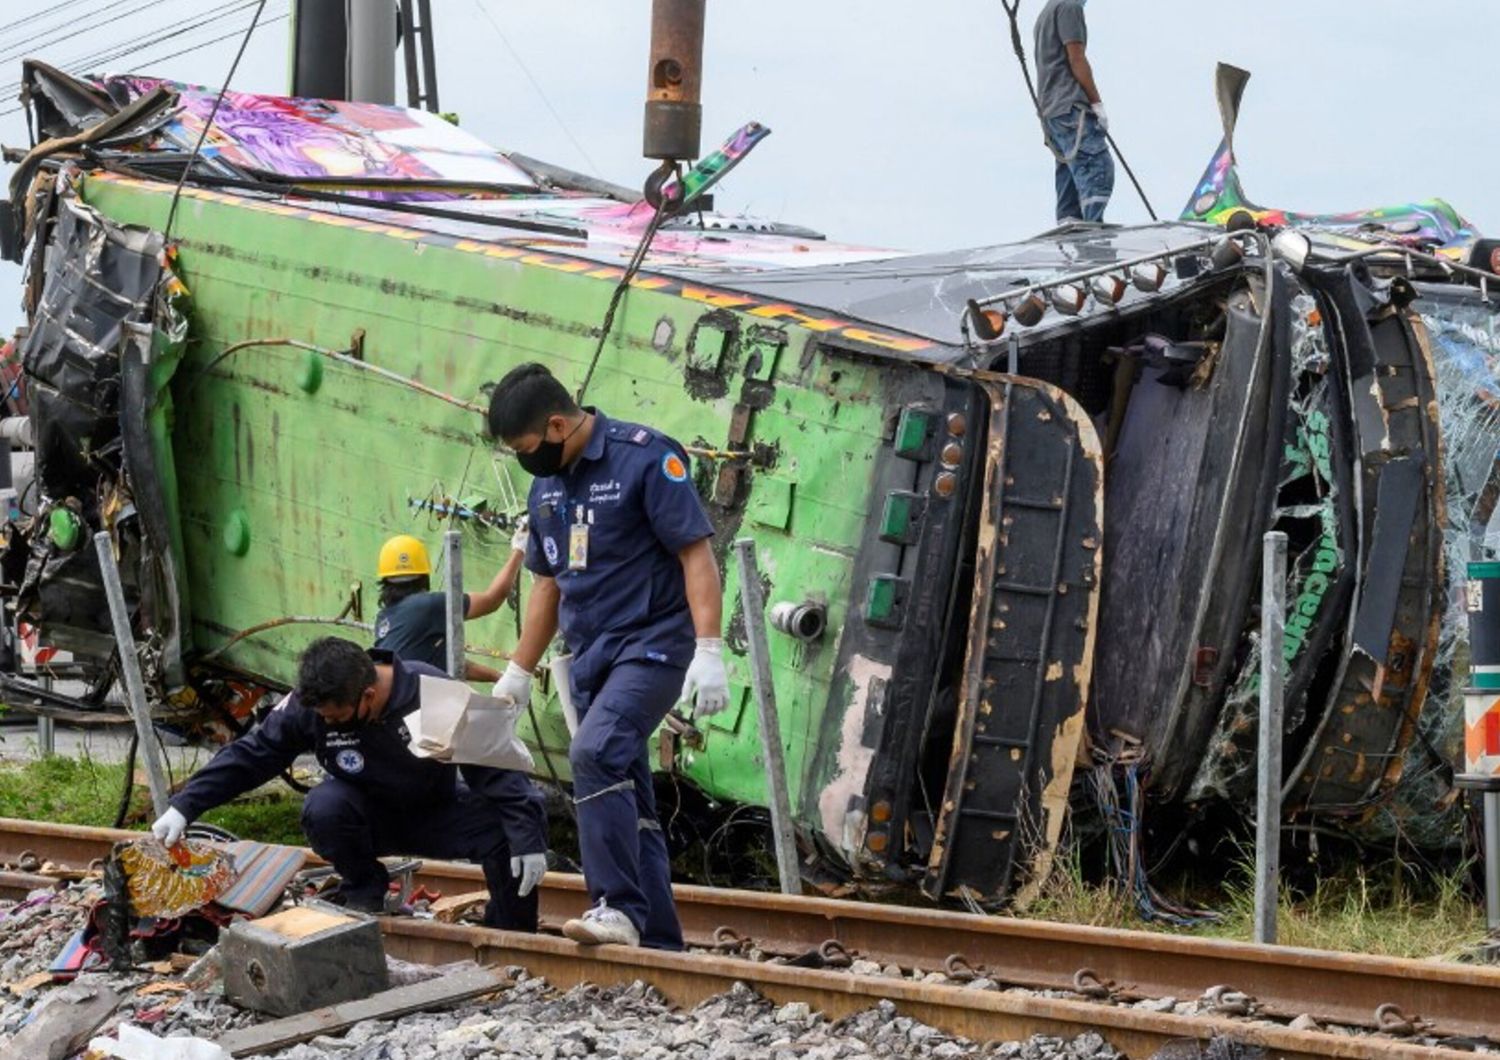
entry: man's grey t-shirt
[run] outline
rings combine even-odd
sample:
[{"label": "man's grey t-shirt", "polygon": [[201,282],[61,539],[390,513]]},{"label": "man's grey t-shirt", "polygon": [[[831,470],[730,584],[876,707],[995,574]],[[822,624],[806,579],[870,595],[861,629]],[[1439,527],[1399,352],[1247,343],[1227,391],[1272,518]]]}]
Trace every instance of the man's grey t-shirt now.
[{"label": "man's grey t-shirt", "polygon": [[1087,31],[1082,0],[1049,0],[1038,16],[1035,26],[1035,53],[1037,69],[1039,103],[1043,118],[1066,115],[1077,105],[1089,106],[1087,96],[1072,72],[1065,47],[1069,43],[1087,44]]}]

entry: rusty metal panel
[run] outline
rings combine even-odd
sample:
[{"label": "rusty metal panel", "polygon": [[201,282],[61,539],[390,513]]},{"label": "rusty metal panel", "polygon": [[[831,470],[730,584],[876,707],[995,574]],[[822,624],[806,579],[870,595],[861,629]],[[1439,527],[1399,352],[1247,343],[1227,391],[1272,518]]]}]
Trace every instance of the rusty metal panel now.
[{"label": "rusty metal panel", "polygon": [[1097,436],[1085,412],[1061,390],[1033,380],[995,375],[979,382],[990,400],[987,463],[976,560],[976,578],[955,736],[924,889],[933,896],[961,890],[982,900],[998,900],[1024,884],[1045,878],[1063,821],[1091,680],[1100,577],[1103,461]]},{"label": "rusty metal panel", "polygon": [[[1288,780],[1287,808],[1359,816],[1388,794],[1400,778],[1405,751],[1424,701],[1436,653],[1442,608],[1444,485],[1436,466],[1440,445],[1433,359],[1418,318],[1389,301],[1362,313],[1355,286],[1364,287],[1361,278],[1350,272],[1323,281],[1349,349],[1346,360],[1355,407],[1365,406],[1366,413],[1354,415],[1362,501],[1359,516],[1360,597],[1354,603],[1349,647],[1316,731]],[[1376,548],[1382,478],[1401,462],[1418,465],[1423,483],[1397,571],[1382,570],[1394,548]],[[1373,589],[1396,581],[1395,608],[1387,641],[1377,657],[1354,645],[1355,625]]]}]

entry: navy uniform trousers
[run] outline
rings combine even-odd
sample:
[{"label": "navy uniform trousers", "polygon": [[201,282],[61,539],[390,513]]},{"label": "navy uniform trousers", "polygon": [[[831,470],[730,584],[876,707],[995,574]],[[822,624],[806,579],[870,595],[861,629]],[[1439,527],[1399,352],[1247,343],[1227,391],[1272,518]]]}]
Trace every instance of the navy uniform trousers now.
[{"label": "navy uniform trousers", "polygon": [[387,870],[376,858],[397,853],[439,859],[464,859],[480,863],[490,895],[483,921],[486,926],[535,933],[538,925],[539,887],[523,898],[516,895],[520,881],[510,873],[510,852],[503,827],[503,811],[495,802],[459,783],[454,800],[400,807],[374,800],[353,785],[331,777],[314,786],[305,798],[301,823],[314,851],[333,864],[343,881],[339,894],[356,908],[379,908],[390,885]]},{"label": "navy uniform trousers", "polygon": [[585,881],[592,901],[604,900],[608,906],[624,913],[640,932],[642,946],[679,951],[684,945],[672,895],[669,857],[656,808],[647,741],[680,696],[686,669],[643,661],[615,663],[596,692],[576,696],[581,725],[571,741],[570,760]]}]

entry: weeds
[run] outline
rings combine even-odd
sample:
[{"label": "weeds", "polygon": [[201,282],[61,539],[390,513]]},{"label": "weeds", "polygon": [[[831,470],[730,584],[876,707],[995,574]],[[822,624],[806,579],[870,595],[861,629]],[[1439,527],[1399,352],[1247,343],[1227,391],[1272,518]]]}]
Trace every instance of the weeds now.
[{"label": "weeds", "polygon": [[[1486,937],[1484,909],[1472,894],[1470,862],[1463,862],[1445,869],[1420,869],[1404,863],[1353,864],[1313,880],[1305,892],[1283,887],[1278,909],[1278,940],[1282,945],[1412,958],[1455,958]],[[1145,922],[1118,886],[1088,880],[1077,848],[1058,856],[1055,870],[1024,916],[1068,923],[1250,941],[1253,937],[1254,914],[1253,875],[1250,862],[1236,862],[1228,879],[1213,892],[1196,891],[1182,899],[1220,911],[1221,921],[1190,930]]]},{"label": "weeds", "polygon": [[[102,827],[113,826],[125,778],[124,764],[104,763],[89,757],[47,756],[24,762],[0,762],[0,816]],[[256,793],[206,813],[202,820],[247,839],[300,845],[306,842],[300,826],[301,797],[283,788]],[[152,819],[149,793],[138,772],[126,820],[126,827],[145,827]]]}]

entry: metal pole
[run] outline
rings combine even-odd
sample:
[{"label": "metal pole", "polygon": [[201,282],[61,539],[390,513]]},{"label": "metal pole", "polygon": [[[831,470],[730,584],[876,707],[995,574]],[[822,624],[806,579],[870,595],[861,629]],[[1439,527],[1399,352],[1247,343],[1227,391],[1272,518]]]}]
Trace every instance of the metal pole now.
[{"label": "metal pole", "polygon": [[1282,531],[1268,531],[1263,538],[1263,576],[1261,614],[1261,656],[1256,848],[1254,940],[1265,945],[1277,943],[1277,914],[1279,894],[1279,843],[1280,839],[1284,694],[1284,660],[1283,656],[1287,537]]},{"label": "metal pole", "polygon": [[46,757],[55,754],[55,724],[53,718],[46,715],[38,714],[36,718],[36,734],[39,755]]},{"label": "metal pole", "polygon": [[139,752],[144,760],[154,813],[159,816],[168,810],[169,791],[157,743],[154,739],[140,663],[124,593],[110,535],[102,531],[94,536],[99,565],[107,596],[130,710],[138,738]]},{"label": "metal pole", "polygon": [[430,0],[418,0],[418,10],[420,21],[422,68],[422,86],[423,104],[426,110],[435,113],[440,111],[435,51],[435,40],[432,33],[433,19]]},{"label": "metal pole", "polygon": [[421,105],[422,88],[417,56],[416,21],[414,10],[415,0],[400,0],[401,35],[407,96],[407,107],[415,109]]},{"label": "metal pole", "polygon": [[771,793],[771,814],[781,891],[786,894],[801,894],[799,863],[792,821],[784,757],[771,670],[765,618],[765,598],[756,560],[754,540],[742,537],[733,543],[739,566],[739,576],[752,675],[752,685],[756,700],[764,761]]},{"label": "metal pole", "polygon": [[348,99],[392,106],[395,102],[395,56],[398,12],[388,0],[347,0],[348,64]]},{"label": "metal pole", "polygon": [[1484,793],[1484,815],[1487,927],[1492,932],[1500,931],[1500,792],[1488,791]]},{"label": "metal pole", "polygon": [[464,632],[465,613],[462,562],[462,536],[460,531],[450,530],[444,533],[447,670],[454,679],[464,680],[466,672]]}]

